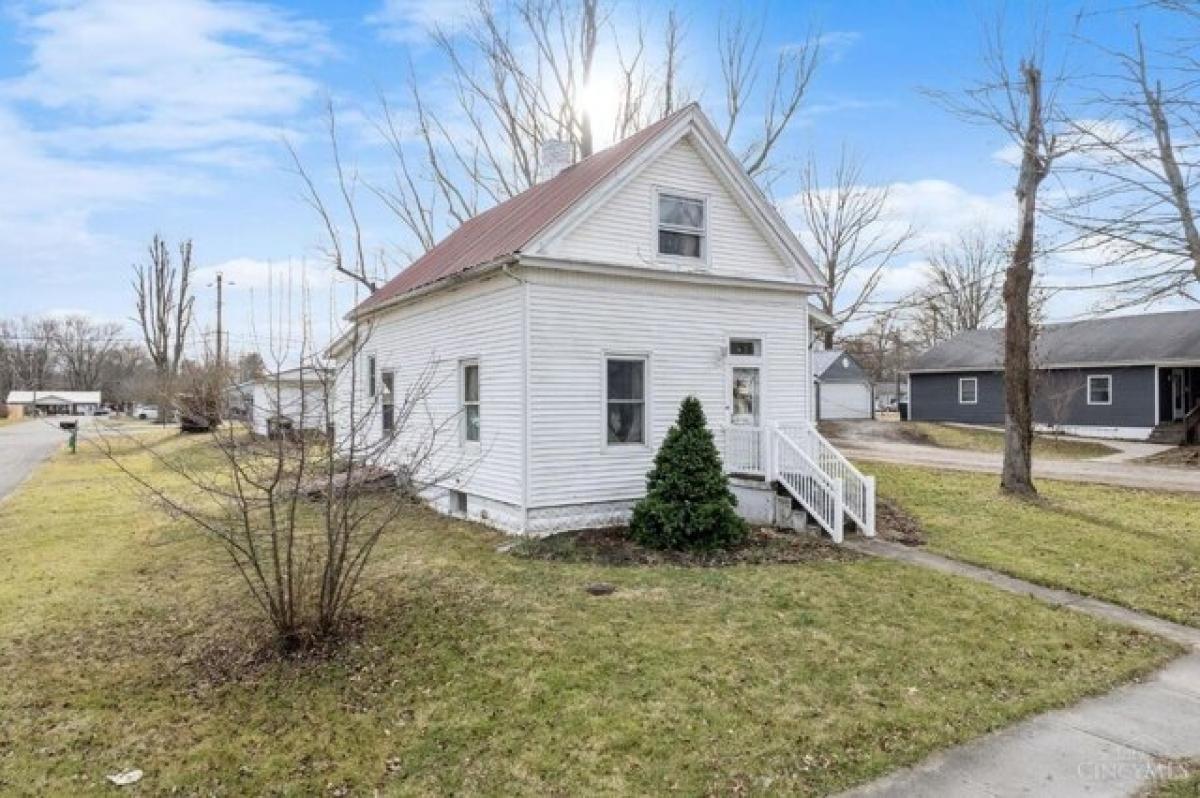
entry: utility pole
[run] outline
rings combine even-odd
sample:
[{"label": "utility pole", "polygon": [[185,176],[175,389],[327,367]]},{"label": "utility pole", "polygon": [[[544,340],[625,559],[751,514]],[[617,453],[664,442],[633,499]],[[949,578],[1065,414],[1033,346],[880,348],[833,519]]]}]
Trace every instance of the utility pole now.
[{"label": "utility pole", "polygon": [[217,303],[216,326],[216,362],[218,370],[223,367],[223,326],[222,322],[223,308],[223,274],[218,271],[216,275],[216,289]]}]

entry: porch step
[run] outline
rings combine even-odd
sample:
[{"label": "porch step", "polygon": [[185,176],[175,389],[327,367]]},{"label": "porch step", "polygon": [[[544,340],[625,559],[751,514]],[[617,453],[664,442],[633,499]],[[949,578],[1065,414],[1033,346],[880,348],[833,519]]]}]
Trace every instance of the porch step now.
[{"label": "porch step", "polygon": [[1179,445],[1184,442],[1185,428],[1183,421],[1170,421],[1161,423],[1154,428],[1149,436],[1148,441],[1152,443],[1172,445]]}]

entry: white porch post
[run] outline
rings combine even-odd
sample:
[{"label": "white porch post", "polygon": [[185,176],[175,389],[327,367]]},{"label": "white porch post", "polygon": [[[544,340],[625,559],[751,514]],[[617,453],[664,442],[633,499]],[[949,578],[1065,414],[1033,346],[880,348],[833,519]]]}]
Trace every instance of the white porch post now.
[{"label": "white porch post", "polygon": [[768,484],[777,481],[776,447],[775,434],[779,427],[778,422],[767,425],[764,425],[760,432],[761,437],[760,446],[764,462],[762,464],[765,479]]}]

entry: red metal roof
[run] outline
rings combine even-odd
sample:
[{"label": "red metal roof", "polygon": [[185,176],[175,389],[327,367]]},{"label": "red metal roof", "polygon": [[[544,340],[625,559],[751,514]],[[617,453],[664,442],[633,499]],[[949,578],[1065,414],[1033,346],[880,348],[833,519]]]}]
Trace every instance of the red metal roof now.
[{"label": "red metal roof", "polygon": [[363,311],[386,301],[500,258],[517,253],[550,224],[601,183],[620,166],[682,115],[692,110],[693,106],[687,106],[610,147],[566,168],[558,175],[468,220],[365,300],[357,310]]}]

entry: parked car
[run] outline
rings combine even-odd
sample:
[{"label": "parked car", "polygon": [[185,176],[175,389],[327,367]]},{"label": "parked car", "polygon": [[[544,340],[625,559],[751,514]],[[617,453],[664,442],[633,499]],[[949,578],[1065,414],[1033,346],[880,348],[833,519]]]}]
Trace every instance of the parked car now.
[{"label": "parked car", "polygon": [[131,416],[136,419],[146,421],[158,421],[158,410],[157,406],[140,404],[134,406]]}]

